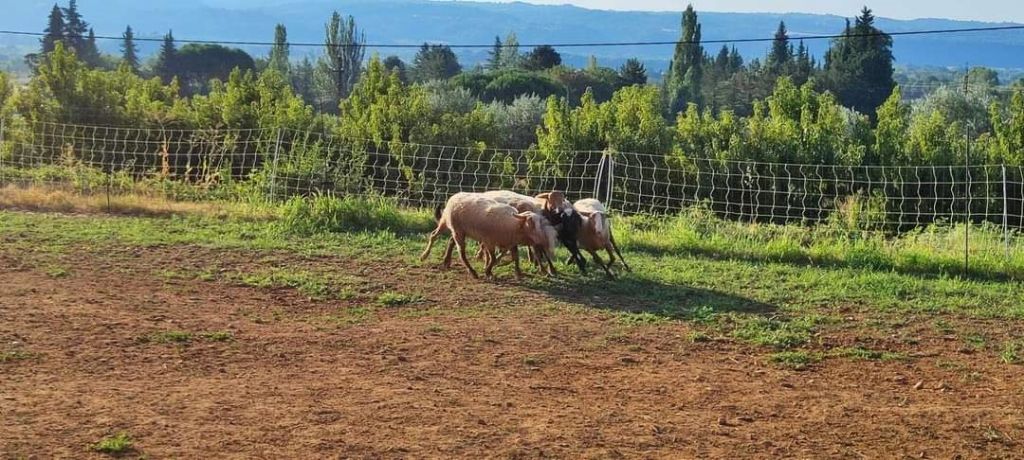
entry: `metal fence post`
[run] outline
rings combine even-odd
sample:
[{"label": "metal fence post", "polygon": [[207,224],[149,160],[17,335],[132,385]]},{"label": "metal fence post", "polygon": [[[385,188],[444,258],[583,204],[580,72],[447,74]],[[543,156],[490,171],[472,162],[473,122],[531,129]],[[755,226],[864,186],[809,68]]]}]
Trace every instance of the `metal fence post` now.
[{"label": "metal fence post", "polygon": [[276,196],[276,190],[277,174],[280,150],[283,134],[281,128],[277,128],[277,138],[275,144],[271,175],[270,199],[273,203],[277,201]]},{"label": "metal fence post", "polygon": [[1002,186],[1003,210],[1003,225],[1004,247],[1006,262],[1010,261],[1008,222],[1008,198],[1006,174],[1006,168],[1005,164],[1001,164]]},{"label": "metal fence post", "polygon": [[4,160],[5,154],[4,144],[5,140],[5,127],[6,129],[5,121],[5,117],[0,116],[0,185],[5,184],[5,164]]},{"label": "metal fence post", "polygon": [[608,210],[610,212],[612,208],[614,176],[614,157],[610,152],[606,152],[607,159],[608,163],[607,168],[606,191],[605,203]]}]

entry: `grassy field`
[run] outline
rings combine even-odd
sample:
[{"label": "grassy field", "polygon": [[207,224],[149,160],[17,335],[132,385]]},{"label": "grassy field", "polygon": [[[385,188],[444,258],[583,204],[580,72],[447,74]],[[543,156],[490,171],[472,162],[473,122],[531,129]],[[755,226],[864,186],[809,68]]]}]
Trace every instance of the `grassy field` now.
[{"label": "grassy field", "polygon": [[[1024,387],[1012,382],[1024,357],[1024,292],[1021,285],[1022,261],[987,249],[1002,247],[999,233],[973,229],[979,249],[969,276],[961,276],[962,255],[955,250],[963,229],[927,230],[898,239],[825,228],[776,227],[723,222],[696,211],[681,216],[614,218],[616,236],[633,270],[612,281],[595,271],[585,276],[562,264],[558,278],[534,276],[516,283],[509,267],[499,268],[497,280],[474,281],[457,266],[447,273],[437,269],[441,250],[425,263],[417,259],[433,223],[429,212],[402,209],[387,201],[342,200],[294,201],[279,206],[187,205],[142,199],[119,199],[126,215],[103,215],[105,205],[62,195],[32,200],[9,190],[0,202],[0,236],[3,262],[57,286],[111,278],[150,287],[113,305],[131,312],[162,289],[218,291],[229,298],[210,301],[233,313],[210,317],[221,309],[195,310],[208,320],[125,332],[127,347],[175,347],[179,350],[236,350],[265,339],[265,327],[320,343],[342,337],[357,345],[395,347],[377,342],[392,332],[415,329],[414,335],[432,346],[484,340],[519,343],[525,337],[558,342],[540,351],[525,344],[512,349],[518,365],[540,372],[579,354],[581,370],[599,361],[605,352],[615,357],[614,369],[658,362],[666,351],[689,355],[701,372],[722,373],[742,362],[750,384],[765,376],[800,376],[812,398],[827,398],[829,386],[848,378],[881,379],[898,393],[929,387],[942,394],[953,388],[972,394],[999,387],[999,399],[990,403],[1020,406]],[[34,335],[11,326],[0,330],[4,343],[0,356],[5,373],[45,365],[55,349],[17,338]],[[133,445],[145,452],[177,452],[154,437],[129,424],[108,423],[110,430],[81,434],[92,446]],[[1008,453],[1019,447],[1024,428],[1017,416],[993,409],[983,430]],[[730,448],[728,442],[706,451],[668,442],[669,451],[635,446],[625,449],[633,455],[670,452],[797,455],[814,449],[748,450]],[[944,447],[927,442],[920,431],[911,431],[900,442],[937,454],[992,452],[967,441]],[[533,442],[557,456],[582,453],[582,444],[567,448],[540,434]],[[27,421],[19,442],[5,447],[21,453],[38,433]],[[14,321],[41,338],[48,333],[29,315]],[[34,295],[45,286],[8,286],[8,295]],[[26,395],[27,374],[0,388]],[[448,374],[466,363],[440,360],[431,369]],[[862,445],[848,452],[892,453],[896,443],[873,448]],[[953,412],[959,403],[924,398],[922,403]],[[573,386],[550,374],[534,382],[541,386]],[[516,457],[517,448],[505,441],[491,439],[503,454]],[[435,446],[420,455],[474,453]],[[311,304],[292,308],[274,305],[294,297]],[[303,344],[290,349],[264,344],[280,353],[302,354]],[[401,439],[429,442],[430,436],[391,433]],[[863,413],[858,427],[871,430],[871,416]],[[117,359],[116,345],[96,345]],[[172,305],[161,316],[187,315]],[[658,387],[668,382],[655,379],[638,385]],[[732,426],[731,414],[714,429]],[[865,377],[863,362],[878,366]],[[311,453],[300,444],[288,453]],[[956,423],[944,428],[956,436]],[[818,438],[812,445],[833,445]],[[365,455],[382,454],[368,447]]]}]

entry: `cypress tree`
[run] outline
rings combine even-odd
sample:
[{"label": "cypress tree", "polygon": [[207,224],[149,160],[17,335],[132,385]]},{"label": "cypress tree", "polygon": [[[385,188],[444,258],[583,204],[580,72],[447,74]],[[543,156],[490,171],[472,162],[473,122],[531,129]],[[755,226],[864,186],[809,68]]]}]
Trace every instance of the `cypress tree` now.
[{"label": "cypress tree", "polygon": [[675,52],[669,68],[669,74],[666,80],[666,91],[668,107],[672,114],[677,113],[685,108],[688,103],[700,103],[700,93],[703,77],[703,68],[704,52],[701,43],[701,26],[696,12],[691,3],[684,12],[682,18],[682,34],[680,40],[676,45]]},{"label": "cypress tree", "polygon": [[771,72],[777,75],[788,74],[793,60],[793,50],[789,42],[788,32],[784,23],[780,21],[779,26],[775,34],[771,50],[768,56],[766,64]]},{"label": "cypress tree", "polygon": [[121,46],[123,63],[129,67],[133,72],[138,73],[139,67],[138,50],[134,42],[134,34],[130,25],[128,25],[123,35],[123,42]]},{"label": "cypress tree", "polygon": [[287,40],[287,30],[283,24],[278,24],[275,28],[275,33],[274,44],[271,50],[269,58],[269,68],[276,70],[286,77],[290,74],[290,46]]},{"label": "cypress tree", "polygon": [[168,32],[164,37],[154,70],[155,74],[162,79],[165,83],[169,83],[177,74],[178,70],[177,61],[178,54],[172,30]]},{"label": "cypress tree", "polygon": [[489,57],[487,67],[491,70],[499,70],[502,66],[502,42],[499,36],[496,35],[494,44],[491,51],[489,51]]},{"label": "cypress tree", "polygon": [[62,10],[55,3],[48,18],[48,25],[44,32],[44,36],[41,40],[42,46],[42,53],[46,54],[53,51],[57,42],[65,41],[66,35],[66,25]]},{"label": "cypress tree", "polygon": [[851,29],[848,22],[843,36],[835,40],[826,56],[825,72],[827,84],[842,104],[859,112],[868,114],[874,119],[876,108],[890,96],[895,86],[892,47],[892,38],[874,26],[874,16],[871,10],[865,7],[856,21],[855,26]]},{"label": "cypress tree", "polygon": [[67,41],[67,45],[76,52],[79,57],[84,57],[87,53],[86,46],[86,34],[89,29],[88,23],[85,22],[78,10],[76,0],[70,0],[67,8],[63,10],[65,21],[65,36]]}]

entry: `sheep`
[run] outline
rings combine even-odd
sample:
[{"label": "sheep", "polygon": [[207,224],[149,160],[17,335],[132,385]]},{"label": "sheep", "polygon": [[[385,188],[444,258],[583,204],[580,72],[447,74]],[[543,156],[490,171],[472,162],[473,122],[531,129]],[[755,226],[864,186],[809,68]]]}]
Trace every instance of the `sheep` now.
[{"label": "sheep", "polygon": [[[575,212],[563,193],[559,191],[554,191],[540,194],[535,197],[531,197],[510,191],[502,190],[483,192],[485,196],[513,206],[520,211],[530,211],[543,214],[558,231],[558,239],[570,252],[576,261],[582,273],[586,274],[586,262],[578,248],[577,241],[577,234],[582,223],[582,218]],[[556,272],[552,260],[553,254],[540,253],[547,262],[549,272]],[[530,256],[540,267],[542,260],[536,255]],[[482,251],[476,255],[479,259],[483,255]],[[499,260],[503,257],[504,253],[498,256]]]},{"label": "sheep", "polygon": [[[536,198],[510,191],[504,190],[482,192],[481,195],[501,203],[507,204],[514,207],[520,212],[525,212],[529,211],[538,214],[543,214],[544,210],[543,202]],[[551,260],[555,257],[553,253],[550,254],[538,247],[531,247],[529,250],[530,259],[536,264],[539,269],[544,270],[544,262],[547,261],[547,269],[548,273],[553,274],[557,273]],[[476,256],[477,260],[485,257],[485,249],[482,245]],[[493,259],[495,256],[492,249],[487,255]],[[496,257],[499,261],[504,256],[504,252]],[[558,225],[555,221],[551,225]]]},{"label": "sheep", "polygon": [[[609,221],[606,208],[596,199],[584,199],[575,202],[573,206],[583,218],[583,224],[578,235],[580,247],[589,252],[597,264],[603,268],[609,277],[614,277],[609,269],[614,262],[616,253],[625,269],[631,271],[621,254],[614,240]],[[610,257],[606,266],[595,251],[605,249]]]},{"label": "sheep", "polygon": [[[465,239],[468,237],[478,241],[485,248],[496,248],[512,251],[517,278],[522,276],[518,256],[518,245],[541,246],[546,251],[553,251],[557,231],[540,215],[529,211],[520,213],[513,207],[477,194],[465,193],[458,193],[449,198],[443,210],[434,211],[439,224],[430,235],[427,247],[421,255],[421,260],[426,260],[436,239],[443,231],[448,230],[453,234],[446,251],[443,266],[450,267],[453,247],[458,247],[460,257],[468,272],[475,278],[480,278],[466,258]],[[485,274],[490,277],[497,259],[491,257],[486,266]]]}]

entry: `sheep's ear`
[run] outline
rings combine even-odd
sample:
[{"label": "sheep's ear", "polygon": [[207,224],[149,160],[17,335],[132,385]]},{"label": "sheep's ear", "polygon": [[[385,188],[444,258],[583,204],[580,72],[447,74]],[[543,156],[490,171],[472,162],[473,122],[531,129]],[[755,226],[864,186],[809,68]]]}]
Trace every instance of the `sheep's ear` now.
[{"label": "sheep's ear", "polygon": [[516,218],[523,222],[530,220],[530,214],[529,214],[525,212],[522,212],[515,215]]},{"label": "sheep's ear", "polygon": [[547,200],[549,198],[550,194],[550,192],[545,192],[547,193],[542,193],[538,195],[535,196],[535,198],[543,200]]},{"label": "sheep's ear", "polygon": [[589,218],[593,216],[594,212],[586,211],[577,211],[581,216]]}]

